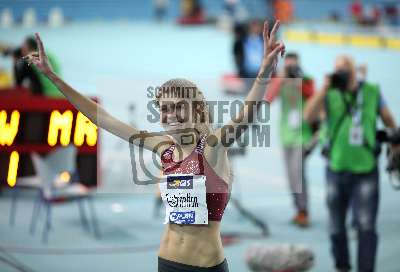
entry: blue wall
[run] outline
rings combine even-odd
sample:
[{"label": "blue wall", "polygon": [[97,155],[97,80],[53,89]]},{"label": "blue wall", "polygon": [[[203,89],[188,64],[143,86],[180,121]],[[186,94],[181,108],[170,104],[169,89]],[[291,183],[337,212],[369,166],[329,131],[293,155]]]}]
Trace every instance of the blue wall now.
[{"label": "blue wall", "polygon": [[[32,7],[36,10],[39,20],[43,21],[46,20],[49,10],[54,7],[61,7],[66,18],[72,20],[88,20],[105,19],[109,20],[119,19],[142,20],[147,20],[153,18],[153,0],[102,0],[100,1],[90,0],[16,0],[10,1],[0,0],[0,10],[4,8],[11,8],[16,20],[20,20],[25,9]],[[319,19],[326,18],[331,11],[337,11],[343,16],[348,15],[348,7],[351,2],[350,0],[293,0],[295,7],[296,17],[300,19]],[[253,16],[264,17],[266,12],[265,0],[240,0]],[[202,0],[209,16],[215,16],[221,12],[223,5],[223,0]],[[168,14],[169,19],[175,18],[179,15],[180,9],[180,0],[170,0],[170,6]],[[382,4],[391,0],[363,0],[363,3],[377,3]]]},{"label": "blue wall", "polygon": [[[337,12],[342,18],[349,17],[349,7],[352,2],[351,0],[294,0],[296,17],[300,19],[318,19],[327,18],[329,14],[333,11]],[[399,3],[399,1],[393,0],[362,0],[362,3],[365,5],[375,4],[380,5],[391,2]]]}]

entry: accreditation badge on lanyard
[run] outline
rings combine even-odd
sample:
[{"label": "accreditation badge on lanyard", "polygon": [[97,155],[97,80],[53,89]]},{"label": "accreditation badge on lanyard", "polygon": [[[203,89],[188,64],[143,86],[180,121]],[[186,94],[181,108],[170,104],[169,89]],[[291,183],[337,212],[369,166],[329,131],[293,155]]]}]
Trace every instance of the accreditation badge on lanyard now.
[{"label": "accreditation badge on lanyard", "polygon": [[301,118],[302,118],[300,113],[298,109],[293,109],[289,111],[288,116],[288,123],[290,128],[295,129],[299,128],[301,124]]},{"label": "accreditation badge on lanyard", "polygon": [[[288,85],[291,86],[290,93],[288,96],[289,109],[287,117],[287,120],[289,128],[296,130],[302,125],[302,113],[298,105],[299,103],[303,103],[299,100],[303,99],[300,96],[300,92],[297,88],[299,87],[296,84],[292,86],[292,84]],[[296,89],[291,89],[294,87]]]},{"label": "accreditation badge on lanyard", "polygon": [[363,145],[364,139],[364,134],[362,124],[362,111],[363,97],[362,90],[358,90],[356,105],[356,107],[352,112],[352,122],[351,127],[349,133],[349,144],[355,146],[359,146]]},{"label": "accreditation badge on lanyard", "polygon": [[179,224],[198,224],[208,224],[208,212],[206,200],[206,176],[202,175],[189,175],[176,174],[172,175],[168,175],[164,181],[159,184],[162,199],[166,209],[164,224],[170,223]]}]

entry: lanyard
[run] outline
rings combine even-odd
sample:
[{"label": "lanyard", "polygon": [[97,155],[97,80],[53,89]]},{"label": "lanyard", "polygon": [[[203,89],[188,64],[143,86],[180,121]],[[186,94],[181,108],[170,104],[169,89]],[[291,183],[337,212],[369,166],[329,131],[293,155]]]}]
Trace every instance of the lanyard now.
[{"label": "lanyard", "polygon": [[361,125],[362,119],[362,114],[363,96],[363,92],[361,88],[357,91],[356,104],[354,108],[353,106],[350,112],[352,116],[352,123],[354,126],[358,126]]}]

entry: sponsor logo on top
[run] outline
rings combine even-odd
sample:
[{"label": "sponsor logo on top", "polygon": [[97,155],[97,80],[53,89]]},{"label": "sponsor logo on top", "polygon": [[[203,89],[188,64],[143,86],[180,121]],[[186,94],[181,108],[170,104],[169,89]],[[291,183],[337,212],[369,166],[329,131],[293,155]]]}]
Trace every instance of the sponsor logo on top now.
[{"label": "sponsor logo on top", "polygon": [[174,211],[176,212],[171,212],[169,218],[170,222],[178,224],[193,224],[195,221],[195,211],[186,211],[182,212]]},{"label": "sponsor logo on top", "polygon": [[177,208],[195,208],[199,207],[199,204],[197,196],[193,196],[189,193],[185,194],[180,193],[176,195],[167,193],[166,196],[167,203],[168,203],[170,207]]},{"label": "sponsor logo on top", "polygon": [[167,178],[167,189],[193,189],[193,176],[170,176],[168,177]]}]

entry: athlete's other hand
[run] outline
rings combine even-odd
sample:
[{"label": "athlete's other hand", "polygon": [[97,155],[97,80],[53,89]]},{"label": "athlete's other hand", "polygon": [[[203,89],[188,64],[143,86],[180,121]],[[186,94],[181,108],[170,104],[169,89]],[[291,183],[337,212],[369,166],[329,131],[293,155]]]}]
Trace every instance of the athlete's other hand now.
[{"label": "athlete's other hand", "polygon": [[40,37],[38,33],[35,33],[35,36],[38,47],[39,52],[35,52],[31,53],[26,56],[22,57],[28,62],[29,66],[30,64],[34,64],[42,73],[46,74],[46,75],[51,73],[52,69],[47,56],[45,52],[43,44]]},{"label": "athlete's other hand", "polygon": [[283,42],[277,42],[277,32],[279,28],[280,24],[280,20],[277,20],[274,25],[270,33],[269,32],[269,26],[267,21],[264,22],[263,36],[264,44],[264,53],[262,65],[260,71],[259,76],[264,77],[269,77],[276,67],[278,60],[279,55],[283,56],[285,52],[285,46]]}]

